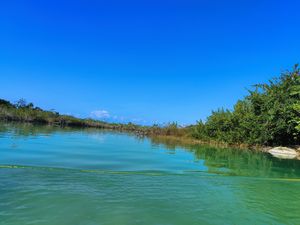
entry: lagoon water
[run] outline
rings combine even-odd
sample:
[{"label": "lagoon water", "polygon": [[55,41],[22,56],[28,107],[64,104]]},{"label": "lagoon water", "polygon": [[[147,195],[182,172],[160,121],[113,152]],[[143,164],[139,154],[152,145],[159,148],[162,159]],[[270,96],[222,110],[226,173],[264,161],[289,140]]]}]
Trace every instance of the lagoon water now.
[{"label": "lagoon water", "polygon": [[300,194],[300,162],[292,160],[280,160],[265,154],[226,149],[218,149],[201,146],[186,146],[168,141],[161,141],[145,138],[139,138],[130,134],[92,129],[63,129],[46,126],[40,126],[13,124],[0,124],[0,225],[7,225],[103,225],[132,225],[136,224],[151,225],[245,224],[300,224]]}]

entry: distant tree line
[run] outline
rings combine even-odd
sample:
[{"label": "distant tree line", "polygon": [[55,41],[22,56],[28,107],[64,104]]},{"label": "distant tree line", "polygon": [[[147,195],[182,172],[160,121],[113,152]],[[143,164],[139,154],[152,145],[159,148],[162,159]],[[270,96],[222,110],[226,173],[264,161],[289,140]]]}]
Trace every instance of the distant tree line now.
[{"label": "distant tree line", "polygon": [[20,99],[14,104],[4,99],[0,99],[0,120],[5,121],[12,121],[25,122],[36,123],[49,124],[63,126],[85,126],[104,127],[110,125],[103,122],[97,121],[90,119],[82,119],[67,115],[61,115],[53,110],[44,110],[38,107],[35,107],[33,103],[27,103],[25,99]]}]

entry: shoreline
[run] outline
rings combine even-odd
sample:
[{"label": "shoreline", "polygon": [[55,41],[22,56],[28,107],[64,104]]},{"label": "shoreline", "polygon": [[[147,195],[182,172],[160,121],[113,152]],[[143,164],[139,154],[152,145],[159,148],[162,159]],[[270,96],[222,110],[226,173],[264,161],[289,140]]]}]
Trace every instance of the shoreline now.
[{"label": "shoreline", "polygon": [[264,146],[260,145],[238,144],[230,144],[223,142],[219,142],[211,140],[207,141],[197,139],[192,137],[186,136],[178,136],[170,134],[169,135],[161,134],[156,134],[150,131],[150,127],[140,127],[138,126],[134,127],[130,127],[126,124],[122,125],[123,124],[114,125],[109,123],[100,125],[96,123],[94,124],[67,124],[63,125],[55,123],[40,122],[32,121],[4,120],[0,120],[0,122],[11,123],[24,124],[37,125],[41,125],[53,127],[66,128],[92,128],[102,130],[106,130],[124,132],[130,133],[138,137],[144,137],[163,142],[172,142],[179,145],[199,145],[225,149],[229,148],[239,150],[246,150],[258,152],[266,153],[270,154],[270,150],[277,148],[288,148],[293,150],[297,152],[298,156],[295,159],[300,160],[300,145],[284,146]]},{"label": "shoreline", "polygon": [[[284,146],[266,146],[258,145],[236,144],[231,144],[213,141],[204,141],[188,137],[184,137],[168,136],[159,135],[157,136],[151,136],[149,137],[160,141],[172,141],[178,144],[197,145],[202,145],[216,148],[227,149],[232,148],[230,149],[242,150],[240,151],[246,150],[255,152],[259,152],[273,155],[275,157],[283,159],[295,159],[300,160],[300,146],[298,145]],[[291,156],[289,152],[285,152],[287,151],[294,151],[296,155],[293,156],[295,157],[290,158],[287,156]],[[282,155],[276,154],[271,154],[271,151],[275,151],[274,150],[279,152]]]}]

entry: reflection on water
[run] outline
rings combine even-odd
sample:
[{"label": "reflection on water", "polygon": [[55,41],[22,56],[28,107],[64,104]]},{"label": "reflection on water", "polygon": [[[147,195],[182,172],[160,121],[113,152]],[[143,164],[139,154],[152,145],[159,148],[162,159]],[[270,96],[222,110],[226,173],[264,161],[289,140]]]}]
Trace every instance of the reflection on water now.
[{"label": "reflection on water", "polygon": [[249,176],[281,177],[296,178],[300,178],[300,160],[284,160],[272,157],[271,155],[251,150],[227,149],[204,146],[193,144],[182,144],[177,140],[165,138],[152,138],[151,140],[153,144],[157,146],[162,145],[167,149],[175,152],[183,149],[193,153],[196,161],[204,160],[204,164],[210,172],[231,171],[230,175]]},{"label": "reflection on water", "polygon": [[293,160],[281,160],[262,153],[229,149],[221,149],[204,146],[183,144],[173,140],[139,138],[134,135],[94,129],[80,129],[30,125],[31,124],[0,124],[0,225],[34,224],[41,225],[56,224],[60,225],[77,224],[147,224],[296,224],[300,224],[300,217],[298,211],[300,204],[300,162]]}]

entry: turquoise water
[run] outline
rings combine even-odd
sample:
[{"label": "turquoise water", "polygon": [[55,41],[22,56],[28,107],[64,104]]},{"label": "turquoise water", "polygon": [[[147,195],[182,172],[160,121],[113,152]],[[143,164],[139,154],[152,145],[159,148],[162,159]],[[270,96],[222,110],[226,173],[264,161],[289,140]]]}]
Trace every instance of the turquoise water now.
[{"label": "turquoise water", "polygon": [[226,149],[219,149],[189,145],[184,146],[177,143],[140,138],[128,134],[90,129],[62,129],[44,126],[9,124],[0,124],[0,225],[24,225],[28,224],[45,225],[75,225],[106,224],[116,225],[149,224],[153,225],[224,224],[300,224],[300,165],[299,161],[275,159],[266,154]]}]

